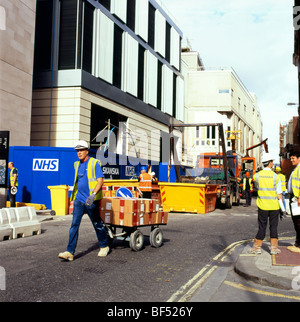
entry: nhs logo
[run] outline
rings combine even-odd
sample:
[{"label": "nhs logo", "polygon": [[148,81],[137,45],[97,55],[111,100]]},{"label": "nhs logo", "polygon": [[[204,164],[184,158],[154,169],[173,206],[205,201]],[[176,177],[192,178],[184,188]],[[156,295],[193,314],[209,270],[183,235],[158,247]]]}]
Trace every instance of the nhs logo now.
[{"label": "nhs logo", "polygon": [[59,159],[33,159],[33,171],[53,171],[55,172],[59,171]]}]

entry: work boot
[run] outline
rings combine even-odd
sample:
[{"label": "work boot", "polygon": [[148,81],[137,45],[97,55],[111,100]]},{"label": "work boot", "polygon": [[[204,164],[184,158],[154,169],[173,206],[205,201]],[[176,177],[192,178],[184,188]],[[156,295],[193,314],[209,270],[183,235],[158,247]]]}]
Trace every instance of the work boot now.
[{"label": "work boot", "polygon": [[107,255],[109,252],[109,247],[108,246],[104,248],[100,248],[100,250],[98,254],[99,257],[103,257],[107,256]]},{"label": "work boot", "polygon": [[261,254],[261,250],[262,242],[264,241],[260,240],[259,240],[255,238],[254,241],[252,248],[248,250],[248,253],[251,254]]},{"label": "work boot", "polygon": [[288,246],[287,249],[292,252],[299,253],[300,253],[300,248],[298,246],[294,245],[292,246]]},{"label": "work boot", "polygon": [[278,249],[278,239],[276,238],[271,238],[270,241],[271,246],[270,247],[270,253],[271,255],[275,255],[281,253],[280,249]]},{"label": "work boot", "polygon": [[64,252],[60,253],[59,253],[58,257],[65,260],[72,261],[73,261],[74,257],[74,255],[67,251]]}]

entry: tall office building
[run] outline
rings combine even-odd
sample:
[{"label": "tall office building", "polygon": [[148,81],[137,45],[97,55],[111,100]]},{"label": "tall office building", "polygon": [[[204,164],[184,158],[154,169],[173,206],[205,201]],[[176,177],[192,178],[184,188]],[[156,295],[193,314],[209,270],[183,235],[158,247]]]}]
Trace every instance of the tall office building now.
[{"label": "tall office building", "polygon": [[31,110],[33,67],[34,44],[35,32],[35,18],[36,0],[20,1],[22,0],[9,0],[11,1],[0,0],[0,130],[10,131],[10,145],[16,145],[25,146],[30,144]]},{"label": "tall office building", "polygon": [[178,27],[158,3],[152,0],[38,0],[37,5],[32,114],[31,145],[40,146],[73,146],[78,139],[84,139],[91,143],[91,147],[99,147],[96,136],[106,127],[113,129],[112,135],[115,139],[115,152],[122,154],[135,154],[137,147],[143,155],[138,155],[161,161],[162,143],[161,137],[168,132],[168,125],[172,122],[184,121],[184,81],[181,72],[181,45],[182,33]]}]

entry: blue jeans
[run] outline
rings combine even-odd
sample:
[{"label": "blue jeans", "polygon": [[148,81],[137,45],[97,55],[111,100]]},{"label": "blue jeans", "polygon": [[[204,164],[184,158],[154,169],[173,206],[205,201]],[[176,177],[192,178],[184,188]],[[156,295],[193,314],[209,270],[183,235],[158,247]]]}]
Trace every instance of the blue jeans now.
[{"label": "blue jeans", "polygon": [[90,207],[79,201],[75,200],[74,203],[73,214],[73,218],[69,233],[69,242],[66,250],[74,255],[78,239],[79,232],[79,228],[83,214],[87,213],[95,229],[99,244],[100,248],[108,247],[108,242],[107,233],[102,221],[100,217],[99,209],[100,205],[100,201],[95,201]]},{"label": "blue jeans", "polygon": [[283,200],[282,199],[283,203],[283,204],[286,210],[287,210],[286,206],[285,197],[286,192],[282,192],[282,196]]}]

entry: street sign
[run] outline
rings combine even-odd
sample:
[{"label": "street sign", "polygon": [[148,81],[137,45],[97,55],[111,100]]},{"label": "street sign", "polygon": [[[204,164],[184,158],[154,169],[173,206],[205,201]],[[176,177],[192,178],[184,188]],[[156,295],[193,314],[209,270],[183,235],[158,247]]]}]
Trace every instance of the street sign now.
[{"label": "street sign", "polygon": [[0,188],[6,188],[7,186],[8,164],[9,144],[9,131],[0,131]]}]

